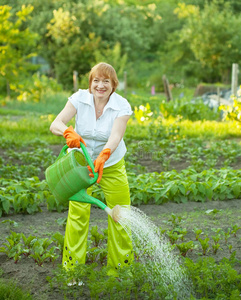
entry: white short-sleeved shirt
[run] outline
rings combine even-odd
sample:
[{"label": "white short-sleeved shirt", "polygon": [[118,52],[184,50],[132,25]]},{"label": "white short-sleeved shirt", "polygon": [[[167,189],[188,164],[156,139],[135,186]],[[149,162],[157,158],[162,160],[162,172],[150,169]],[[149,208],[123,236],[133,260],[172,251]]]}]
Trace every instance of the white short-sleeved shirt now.
[{"label": "white short-sleeved shirt", "polygon": [[[130,115],[133,113],[130,105],[126,99],[119,95],[115,93],[112,94],[108,102],[104,108],[103,113],[96,121],[93,93],[92,95],[87,88],[87,90],[81,90],[81,89],[68,98],[69,100],[77,110],[77,113],[75,121],[75,130],[85,141],[87,146],[87,150],[90,155],[92,160],[94,161],[102,150],[108,139],[111,133],[112,128],[114,122],[116,118],[126,115]],[[126,152],[126,148],[123,138],[119,144],[115,151],[111,154],[110,158],[105,163],[104,167],[112,166],[121,160],[124,156]]]}]

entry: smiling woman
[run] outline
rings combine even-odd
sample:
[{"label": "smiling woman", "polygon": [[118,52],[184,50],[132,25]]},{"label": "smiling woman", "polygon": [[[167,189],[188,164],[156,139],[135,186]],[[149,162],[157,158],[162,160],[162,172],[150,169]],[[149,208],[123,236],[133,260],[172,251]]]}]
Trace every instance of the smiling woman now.
[{"label": "smiling woman", "polygon": [[[89,88],[86,90],[80,90],[72,95],[64,108],[52,123],[50,129],[55,135],[63,135],[66,139],[67,145],[71,148],[77,147],[80,148],[80,142],[84,143],[94,163],[95,168],[94,171],[98,173],[97,183],[99,183],[104,193],[107,206],[111,209],[117,205],[130,205],[130,200],[129,187],[126,172],[124,158],[126,151],[126,147],[123,138],[126,128],[127,123],[132,113],[131,107],[127,100],[115,93],[118,83],[118,79],[115,70],[111,65],[104,63],[99,63],[91,69],[89,76]],[[63,265],[67,268],[72,268],[77,264],[81,264],[85,263],[90,210],[90,204],[75,202],[70,201],[68,219],[66,228],[65,241],[63,256]],[[130,264],[133,259],[131,239],[121,225],[109,218],[108,223],[108,264],[110,267],[110,275],[115,275],[118,268]],[[75,129],[66,125],[75,115]],[[90,168],[90,177],[94,177]]]}]

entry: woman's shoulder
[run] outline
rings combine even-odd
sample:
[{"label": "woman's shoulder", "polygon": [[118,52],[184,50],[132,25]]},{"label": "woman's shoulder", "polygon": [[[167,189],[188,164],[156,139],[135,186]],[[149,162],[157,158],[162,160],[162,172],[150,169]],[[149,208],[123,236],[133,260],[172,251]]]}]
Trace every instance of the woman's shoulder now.
[{"label": "woman's shoulder", "polygon": [[116,104],[121,108],[124,106],[122,105],[126,106],[130,105],[127,99],[123,97],[115,92],[112,94],[112,95]]},{"label": "woman's shoulder", "polygon": [[89,100],[90,94],[88,89],[79,89],[79,90],[70,96],[69,99],[70,101],[81,102],[89,102]]},{"label": "woman's shoulder", "polygon": [[78,97],[85,96],[89,94],[90,94],[88,89],[79,89],[79,90],[70,96],[70,98],[73,97]]}]

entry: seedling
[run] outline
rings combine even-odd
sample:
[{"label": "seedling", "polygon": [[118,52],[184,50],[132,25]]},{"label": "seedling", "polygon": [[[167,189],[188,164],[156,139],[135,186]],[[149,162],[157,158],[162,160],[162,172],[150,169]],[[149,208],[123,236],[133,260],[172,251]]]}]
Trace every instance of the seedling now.
[{"label": "seedling", "polygon": [[104,235],[99,233],[98,230],[98,226],[93,226],[91,229],[91,240],[93,241],[94,247],[98,247],[104,242],[105,238],[105,236]]},{"label": "seedling", "polygon": [[36,236],[31,236],[31,235],[28,237],[26,237],[22,232],[22,235],[21,236],[24,243],[24,248],[25,246],[23,253],[25,256],[29,256],[30,254],[31,249],[33,245],[37,240]]},{"label": "seedling", "polygon": [[176,231],[167,231],[166,233],[169,238],[170,241],[172,245],[176,243],[179,238],[181,238],[181,234],[180,234]]},{"label": "seedling", "polygon": [[43,262],[49,259],[49,261],[54,262],[57,258],[59,256],[54,254],[56,247],[54,246],[52,247],[48,250],[49,247],[52,242],[52,241],[46,238],[44,239],[38,239],[34,244],[32,249],[33,253],[29,255],[32,257],[37,264],[37,265],[42,266]]},{"label": "seedling", "polygon": [[194,245],[195,244],[191,241],[188,242],[179,244],[176,244],[176,246],[179,250],[181,255],[184,257],[186,257],[186,256],[188,252],[193,250]]},{"label": "seedling", "polygon": [[220,244],[216,243],[214,243],[213,245],[212,243],[213,253],[216,254],[218,250],[219,249],[223,250],[220,248]]},{"label": "seedling", "polygon": [[196,229],[194,230],[196,241],[198,240],[200,236],[203,232],[201,229]]},{"label": "seedling", "polygon": [[186,230],[188,229],[184,228],[179,230],[179,234],[182,236],[180,237],[183,242],[185,236],[186,236],[188,231]]},{"label": "seedling", "polygon": [[159,226],[160,232],[161,235],[165,234],[166,230],[167,229],[163,229],[160,227]]},{"label": "seedling", "polygon": [[17,228],[15,227],[18,227],[18,223],[12,220],[8,219],[9,220],[5,220],[0,223],[4,223],[2,224],[7,223],[9,224],[9,228],[13,227]]},{"label": "seedling", "polygon": [[212,236],[212,238],[214,242],[214,244],[218,244],[218,243],[220,239],[220,234],[215,235],[217,236]]},{"label": "seedling", "polygon": [[206,214],[214,217],[215,219],[216,217],[216,215],[222,210],[215,209],[212,209],[208,210],[205,212]]},{"label": "seedling", "polygon": [[176,215],[172,213],[171,216],[170,220],[169,218],[168,221],[172,223],[173,227],[174,228],[179,227],[180,224],[182,220],[182,217],[180,216],[176,216]]},{"label": "seedling", "polygon": [[231,230],[232,229],[228,228],[227,232],[224,232],[225,243],[227,244],[227,241],[230,236]]},{"label": "seedling", "polygon": [[205,254],[209,251],[207,251],[209,247],[209,243],[207,242],[209,242],[209,238],[205,238],[204,240],[200,238],[198,240],[200,243],[202,247],[203,253],[203,255],[207,255]]},{"label": "seedling", "polygon": [[63,227],[63,229],[65,229],[67,221],[67,220],[66,216],[65,218],[59,218],[56,220],[57,224]]},{"label": "seedling", "polygon": [[241,229],[241,227],[239,227],[239,226],[235,224],[232,228],[231,234],[234,234],[235,238],[237,236],[237,232],[240,228]]},{"label": "seedling", "polygon": [[0,247],[0,252],[1,252],[5,253],[11,260],[13,258],[15,263],[17,263],[19,260],[23,252],[23,245],[20,243],[21,235],[22,234],[18,233],[11,231],[11,235],[10,235],[5,239],[8,241],[8,245],[7,243],[3,243],[3,245],[6,247]]},{"label": "seedling", "polygon": [[52,239],[54,243],[55,242],[57,246],[56,250],[57,249],[58,249],[62,255],[64,244],[64,237],[60,232],[56,232],[52,235]]}]

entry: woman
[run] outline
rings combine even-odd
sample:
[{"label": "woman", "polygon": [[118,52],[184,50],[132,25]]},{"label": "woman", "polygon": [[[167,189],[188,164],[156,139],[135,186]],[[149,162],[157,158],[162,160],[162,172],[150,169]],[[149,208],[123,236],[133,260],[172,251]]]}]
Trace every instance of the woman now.
[{"label": "woman", "polygon": [[[91,157],[94,162],[95,170],[98,174],[97,184],[99,183],[104,193],[107,205],[111,209],[118,204],[121,205],[130,205],[129,187],[125,168],[124,157],[126,149],[123,139],[127,123],[132,113],[131,107],[127,100],[115,93],[118,83],[117,75],[114,69],[111,65],[104,63],[100,63],[93,67],[89,75],[89,90],[80,90],[72,95],[69,99],[66,105],[53,122],[50,128],[51,132],[56,135],[63,135],[66,140],[67,145],[71,148],[76,147],[80,147],[80,142],[85,144]],[[65,237],[63,256],[63,265],[68,268],[74,267],[77,264],[84,264],[86,257],[87,241],[90,212],[90,204],[76,202],[70,201]],[[132,260],[132,246],[131,241],[127,234],[120,224],[114,222],[110,216],[108,218],[108,253],[107,264],[111,267],[109,274],[115,275],[118,268],[130,264]],[[70,126],[65,125],[75,116],[75,130]]]}]

